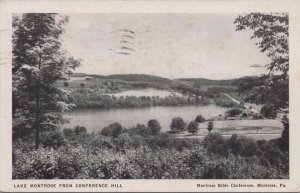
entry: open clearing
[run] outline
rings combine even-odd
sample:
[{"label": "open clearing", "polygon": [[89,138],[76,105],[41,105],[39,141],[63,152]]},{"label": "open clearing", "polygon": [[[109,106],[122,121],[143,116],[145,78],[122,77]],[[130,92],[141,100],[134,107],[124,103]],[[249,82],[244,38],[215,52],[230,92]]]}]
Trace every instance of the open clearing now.
[{"label": "open clearing", "polygon": [[117,97],[126,96],[133,96],[137,97],[146,96],[152,97],[153,96],[158,96],[163,98],[164,97],[176,95],[177,96],[182,96],[182,94],[177,92],[173,92],[165,90],[149,89],[143,89],[139,90],[129,90],[116,93],[109,94],[107,95],[112,95]]}]

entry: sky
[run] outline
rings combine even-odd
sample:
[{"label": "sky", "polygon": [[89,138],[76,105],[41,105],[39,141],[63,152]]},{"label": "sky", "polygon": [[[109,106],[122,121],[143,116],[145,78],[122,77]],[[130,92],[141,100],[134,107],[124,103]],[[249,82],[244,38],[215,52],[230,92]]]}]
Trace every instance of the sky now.
[{"label": "sky", "polygon": [[198,78],[221,79],[229,79],[249,75],[259,75],[266,72],[264,67],[259,67],[266,64],[270,61],[264,53],[260,53],[256,45],[256,41],[250,38],[253,32],[249,30],[245,31],[235,31],[235,27],[234,20],[238,14],[203,13],[195,14],[158,14],[70,14],[70,20],[66,27],[66,31],[62,38],[64,43],[64,47],[72,56],[82,59],[81,65],[75,72],[80,72],[103,75],[118,74],[149,74],[173,79],[178,78]]}]

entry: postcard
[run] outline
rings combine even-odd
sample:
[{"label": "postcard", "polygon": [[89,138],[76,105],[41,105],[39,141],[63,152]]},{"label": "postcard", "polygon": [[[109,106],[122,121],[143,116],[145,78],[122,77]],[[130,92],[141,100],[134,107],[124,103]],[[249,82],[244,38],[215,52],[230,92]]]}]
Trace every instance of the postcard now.
[{"label": "postcard", "polygon": [[0,191],[7,192],[243,192],[300,192],[299,112],[300,106],[299,78],[300,24],[299,2],[294,0],[242,1],[79,1],[32,0],[9,1],[1,0],[0,5],[0,91],[0,154]]}]

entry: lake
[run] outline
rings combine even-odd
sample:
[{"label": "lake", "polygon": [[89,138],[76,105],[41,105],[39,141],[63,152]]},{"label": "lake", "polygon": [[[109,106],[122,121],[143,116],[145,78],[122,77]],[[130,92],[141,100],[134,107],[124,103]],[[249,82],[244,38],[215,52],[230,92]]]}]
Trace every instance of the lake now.
[{"label": "lake", "polygon": [[87,128],[89,132],[95,131],[95,132],[99,131],[104,127],[110,124],[115,122],[119,122],[123,126],[128,128],[134,126],[138,123],[147,125],[147,122],[151,119],[156,119],[160,122],[162,129],[161,131],[166,131],[170,130],[169,126],[173,117],[180,117],[184,119],[187,123],[195,119],[196,116],[200,114],[204,116],[206,119],[220,114],[224,114],[227,108],[222,107],[218,107],[214,105],[209,105],[205,106],[186,106],[166,107],[162,106],[142,108],[111,109],[77,109],[71,112],[68,112],[63,115],[71,119],[69,124],[65,124],[64,128],[72,128],[77,125],[83,126]]}]

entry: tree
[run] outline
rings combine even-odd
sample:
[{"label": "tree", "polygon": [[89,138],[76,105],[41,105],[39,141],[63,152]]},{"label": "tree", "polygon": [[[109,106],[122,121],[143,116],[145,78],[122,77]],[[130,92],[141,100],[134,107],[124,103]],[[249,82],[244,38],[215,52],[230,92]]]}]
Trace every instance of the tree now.
[{"label": "tree", "polygon": [[238,81],[239,90],[245,97],[245,101],[260,104],[264,104],[275,109],[278,112],[288,112],[289,98],[288,86],[289,78],[288,72],[289,70],[289,46],[288,42],[289,36],[289,19],[287,13],[272,13],[270,14],[254,13],[238,16],[235,21],[237,31],[248,29],[252,30],[254,32],[251,39],[258,39],[257,45],[260,52],[265,53],[271,60],[270,64],[266,64],[266,68],[270,71],[268,74],[260,76],[246,77]]},{"label": "tree", "polygon": [[60,38],[64,31],[64,26],[68,21],[68,17],[52,13],[26,13],[21,16],[13,15],[13,58],[12,62],[13,82],[13,135],[16,137],[35,131],[35,148],[38,149],[40,142],[40,131],[46,129],[55,129],[59,127],[63,124],[64,120],[61,113],[74,107],[74,104],[69,102],[67,94],[63,89],[57,88],[53,85],[60,80],[67,80],[74,69],[80,65],[80,61],[68,56],[66,52],[61,47],[61,40]]},{"label": "tree", "polygon": [[108,136],[115,138],[117,138],[120,134],[122,130],[122,127],[120,123],[116,122],[114,123],[113,123],[109,125],[108,126],[103,128],[101,132],[101,135]]},{"label": "tree", "polygon": [[133,131],[137,134],[142,135],[140,136],[146,137],[148,135],[148,131],[147,127],[143,124],[137,124],[136,127],[133,128]]},{"label": "tree", "polygon": [[209,132],[210,133],[213,128],[213,122],[209,121],[211,122],[208,122],[208,126],[207,129]]},{"label": "tree", "polygon": [[275,119],[277,114],[277,112],[275,108],[271,106],[265,105],[261,108],[261,109],[260,113],[265,117],[271,119]]},{"label": "tree", "polygon": [[240,109],[234,108],[236,109],[231,109],[225,112],[230,116],[235,117],[240,115],[240,113],[241,115],[243,111]]},{"label": "tree", "polygon": [[148,128],[147,126],[149,133],[149,134],[154,135],[158,134],[160,132],[161,128],[160,123],[155,119],[151,119],[153,120],[149,120],[148,123]]},{"label": "tree", "polygon": [[188,126],[187,128],[188,132],[193,134],[194,136],[199,130],[199,126],[197,122],[193,121],[191,121]]},{"label": "tree", "polygon": [[78,125],[74,127],[74,133],[77,135],[86,135],[87,133],[87,129],[85,127],[79,126]]},{"label": "tree", "polygon": [[235,117],[239,115],[243,112],[241,109],[234,108],[234,109],[227,110],[226,113],[227,114],[229,115],[227,116]]},{"label": "tree", "polygon": [[243,118],[244,118],[248,117],[248,114],[246,113],[244,113],[240,116]]},{"label": "tree", "polygon": [[195,122],[200,123],[205,122],[205,118],[201,115],[199,115],[195,118]]},{"label": "tree", "polygon": [[65,82],[63,83],[64,87],[68,87],[69,85],[69,83],[67,82]]},{"label": "tree", "polygon": [[184,131],[186,128],[186,124],[182,118],[180,117],[174,117],[171,122],[170,128],[172,131],[177,132]]},{"label": "tree", "polygon": [[285,115],[282,119],[282,123],[284,127],[284,131],[283,129],[280,141],[280,149],[284,151],[288,151],[289,149],[289,120],[287,116]]}]

